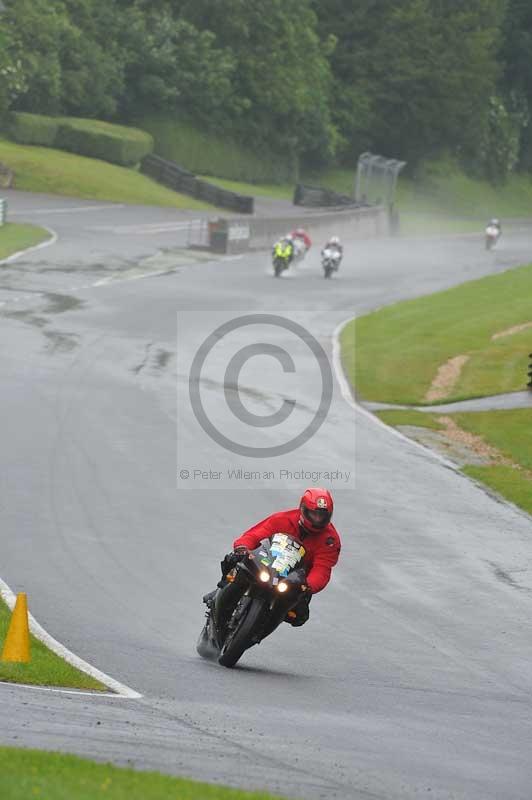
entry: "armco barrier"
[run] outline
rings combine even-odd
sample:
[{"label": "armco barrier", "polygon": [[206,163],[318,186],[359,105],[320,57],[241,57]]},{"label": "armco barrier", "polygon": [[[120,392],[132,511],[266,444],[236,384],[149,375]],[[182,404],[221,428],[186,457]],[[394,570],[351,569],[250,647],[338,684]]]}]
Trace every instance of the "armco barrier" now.
[{"label": "armco barrier", "polygon": [[297,227],[301,227],[308,231],[318,244],[325,242],[326,237],[337,234],[343,238],[370,238],[388,235],[390,226],[388,210],[384,207],[365,207],[344,209],[295,217],[267,218],[224,218],[210,221],[206,223],[195,221],[189,229],[189,246],[212,250],[218,253],[242,253],[249,249],[255,250],[269,249],[278,238]]},{"label": "armco barrier", "polygon": [[254,198],[236,193],[211,184],[198,178],[192,173],[184,169],[174,162],[167,160],[155,155],[149,155],[142,160],[141,171],[161,183],[176,191],[190,195],[198,199],[219,207],[226,208],[240,214],[252,214],[254,210]]},{"label": "armco barrier", "polygon": [[0,198],[0,226],[4,224],[7,220],[7,201],[4,199]]},{"label": "armco barrier", "polygon": [[532,389],[532,353],[530,353],[529,356],[530,361],[529,362],[528,377],[529,379],[527,384],[528,388]]},{"label": "armco barrier", "polygon": [[331,235],[338,235],[343,238],[368,238],[389,235],[389,216],[386,207],[367,207],[361,208],[338,209],[320,214],[307,214],[299,217],[281,218],[253,218],[250,222],[250,249],[262,249],[269,248],[278,238],[294,228],[301,227],[307,230],[312,238],[327,237]]},{"label": "armco barrier", "polygon": [[248,250],[250,246],[250,238],[251,234],[250,225],[248,220],[219,218],[208,222],[208,248],[216,253],[237,254],[242,253]]}]

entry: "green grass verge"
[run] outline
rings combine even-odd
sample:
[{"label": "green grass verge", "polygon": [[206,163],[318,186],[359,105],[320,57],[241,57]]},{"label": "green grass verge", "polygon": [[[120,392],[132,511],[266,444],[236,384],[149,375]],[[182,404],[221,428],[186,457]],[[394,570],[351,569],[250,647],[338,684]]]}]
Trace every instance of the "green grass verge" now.
[{"label": "green grass verge", "polygon": [[11,223],[7,223],[0,227],[0,261],[17,252],[38,244],[43,241],[50,238],[50,233],[43,228],[37,226]]},{"label": "green grass verge", "polygon": [[[454,413],[452,416],[460,427],[483,438],[490,444],[494,446],[504,455],[527,470],[532,471],[532,409],[513,409],[482,412]],[[532,483],[530,488],[532,492]]]},{"label": "green grass verge", "polygon": [[443,426],[437,422],[436,416],[425,412],[410,410],[384,410],[376,414],[385,424],[396,427],[399,426],[410,426],[423,427],[435,430],[442,430]]},{"label": "green grass verge", "polygon": [[154,772],[140,772],[105,764],[100,764],[74,756],[30,750],[0,747],[0,787],[3,800],[27,800],[35,797],[50,800],[92,800],[103,797],[113,800],[190,800],[273,800],[272,795],[262,792],[247,792],[164,775]]},{"label": "green grass verge", "polygon": [[[42,642],[31,635],[31,662],[27,664],[8,663],[0,661],[0,681],[15,683],[104,691],[109,691],[107,687],[91,677],[73,667],[48,649]],[[4,643],[11,617],[11,612],[5,603],[0,599],[0,650]],[[0,789],[2,786],[3,771],[0,765]],[[0,796],[6,797],[1,791]]]},{"label": "green grass verge", "polygon": [[[483,466],[467,464],[461,468],[464,473],[488,486],[502,496],[532,515],[532,412],[528,409],[514,409],[483,412],[456,413],[448,415],[455,421],[460,428],[481,437],[486,442],[494,447],[517,466],[495,464]],[[405,425],[442,430],[442,426],[437,421],[436,415],[423,412],[407,410],[386,410],[378,413],[378,417],[387,424],[395,427]]]},{"label": "green grass verge", "polygon": [[515,469],[509,466],[464,466],[463,472],[473,478],[485,484],[502,496],[532,515],[532,481]]},{"label": "green grass verge", "polygon": [[258,152],[244,146],[226,136],[222,136],[198,128],[183,118],[173,118],[154,115],[141,115],[133,120],[133,124],[152,135],[155,141],[155,153],[163,157],[174,161],[194,173],[212,175],[232,181],[244,181],[248,183],[275,183],[290,180],[293,171],[289,159],[283,154],[268,152],[263,148]]},{"label": "green grass verge", "polygon": [[294,192],[294,184],[271,184],[259,183],[255,184],[236,181],[219,178],[211,175],[201,175],[200,177],[209,182],[222,188],[245,195],[268,197],[278,199],[292,200]]},{"label": "green grass verge", "polygon": [[417,180],[401,175],[398,182],[396,204],[400,213],[402,234],[418,234],[478,232],[480,237],[485,223],[490,217],[519,218],[532,216],[532,181],[529,175],[511,175],[504,185],[495,186],[486,181],[469,177],[448,159],[426,164],[422,174]]},{"label": "green grass verge", "polygon": [[468,233],[475,233],[478,237],[480,247],[483,243],[485,220],[470,220],[455,218],[448,218],[442,215],[419,212],[400,211],[400,236],[418,236],[457,235]]},{"label": "green grass verge", "polygon": [[397,204],[401,211],[423,211],[455,217],[465,217],[484,220],[494,216],[511,218],[532,216],[532,178],[528,175],[511,175],[503,185],[495,186],[484,180],[475,179],[467,176],[451,161],[443,159],[439,161],[427,163],[422,174],[415,180],[402,175],[398,181]]},{"label": "green grass verge", "polygon": [[207,209],[212,207],[195,199],[176,193],[134,170],[110,164],[101,160],[80,156],[46,147],[22,145],[0,139],[0,161],[10,167],[15,174],[15,184],[17,189],[21,190],[54,194],[123,203],[162,206],[191,209]]},{"label": "green grass verge", "polygon": [[492,341],[492,335],[532,320],[532,264],[514,270],[467,283],[443,292],[393,305],[352,321],[342,332],[343,362],[358,394],[368,400],[404,404],[421,404],[438,368],[452,357],[463,354],[471,355],[446,402],[461,399],[513,391],[525,388],[532,333],[530,329]]}]

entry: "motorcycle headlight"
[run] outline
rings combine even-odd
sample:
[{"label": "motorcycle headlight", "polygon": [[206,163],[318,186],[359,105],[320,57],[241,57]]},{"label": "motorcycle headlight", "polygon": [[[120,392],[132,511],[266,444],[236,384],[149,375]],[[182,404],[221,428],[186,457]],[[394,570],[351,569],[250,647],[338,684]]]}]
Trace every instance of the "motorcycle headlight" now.
[{"label": "motorcycle headlight", "polygon": [[267,583],[270,579],[270,574],[266,570],[262,570],[259,574],[259,579],[263,582]]},{"label": "motorcycle headlight", "polygon": [[277,589],[279,592],[283,593],[287,591],[289,587],[287,583],[283,581],[278,584]]}]

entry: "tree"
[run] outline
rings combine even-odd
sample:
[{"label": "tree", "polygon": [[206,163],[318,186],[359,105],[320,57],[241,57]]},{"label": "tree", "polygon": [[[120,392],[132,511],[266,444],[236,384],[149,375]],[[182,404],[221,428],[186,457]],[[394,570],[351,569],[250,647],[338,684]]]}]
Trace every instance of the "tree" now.
[{"label": "tree", "polygon": [[199,28],[214,31],[219,46],[230,49],[236,61],[234,85],[240,111],[233,121],[233,126],[243,139],[252,145],[292,151],[296,155],[330,156],[334,150],[336,137],[329,110],[329,97],[331,78],[328,56],[333,40],[321,42],[317,32],[317,19],[309,0],[271,0],[267,3],[257,0],[174,0],[173,7],[180,10],[181,15]]},{"label": "tree", "polygon": [[15,59],[11,52],[10,44],[11,38],[9,29],[0,19],[0,122],[4,120],[11,105],[18,95],[26,91],[27,87],[25,83],[20,62]]},{"label": "tree", "polygon": [[519,163],[525,169],[532,171],[532,128],[530,124],[532,113],[532,6],[528,0],[509,0],[503,27],[503,42],[501,50],[501,59],[504,69],[502,84],[502,90],[508,106],[519,114],[521,119],[519,149]]},{"label": "tree", "polygon": [[115,115],[125,88],[125,68],[128,58],[127,50],[120,43],[120,33],[129,23],[129,13],[127,17],[114,0],[103,3],[99,0],[63,0],[68,21],[63,27],[58,45],[58,55],[61,68],[61,111],[73,115],[108,118]]},{"label": "tree", "polygon": [[489,112],[489,98],[493,94],[498,75],[497,50],[505,0],[472,0],[466,4],[458,0],[404,0],[399,4],[386,0],[359,0],[346,16],[341,14],[342,0],[324,0],[319,3],[321,21],[327,31],[338,36],[338,45],[332,57],[332,65],[336,80],[335,96],[340,98],[336,118],[347,141],[351,143],[349,154],[353,160],[363,147],[371,146],[388,155],[408,160],[411,164],[445,149],[461,152],[473,148],[477,131]]},{"label": "tree", "polygon": [[176,16],[169,5],[161,4],[144,9],[142,3],[136,3],[132,10],[127,30],[121,32],[120,38],[127,53],[127,62],[125,70],[126,88],[121,104],[123,111],[128,114],[134,113],[140,107],[156,110],[174,111],[178,109],[185,109],[205,125],[217,126],[237,108],[232,81],[236,62],[228,50],[216,47],[214,33],[198,30],[192,23]]},{"label": "tree", "polygon": [[2,26],[6,27],[10,35],[9,48],[12,60],[19,65],[20,72],[23,77],[24,88],[16,102],[16,107],[23,110],[34,111],[42,113],[57,113],[61,106],[61,68],[59,56],[60,37],[68,19],[63,5],[49,0],[5,0],[5,9],[2,19]]}]

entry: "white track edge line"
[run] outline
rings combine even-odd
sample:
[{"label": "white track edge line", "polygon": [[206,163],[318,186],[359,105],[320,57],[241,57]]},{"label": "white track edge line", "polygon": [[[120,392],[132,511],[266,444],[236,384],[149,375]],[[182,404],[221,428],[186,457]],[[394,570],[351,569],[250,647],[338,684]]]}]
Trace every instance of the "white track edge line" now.
[{"label": "white track edge line", "polygon": [[57,207],[45,209],[39,208],[30,209],[12,210],[9,212],[10,216],[23,216],[29,214],[41,214],[45,215],[49,214],[72,213],[77,213],[117,209],[125,208],[125,204],[108,204],[106,205],[74,207]]},{"label": "white track edge line", "polygon": [[438,453],[428,448],[416,441],[406,436],[395,428],[390,426],[385,423],[375,415],[356,402],[352,393],[351,387],[346,376],[341,362],[340,351],[340,335],[348,323],[356,319],[356,316],[345,320],[337,325],[333,332],[332,351],[333,368],[344,400],[357,412],[363,415],[378,426],[384,429],[390,434],[398,438],[421,451],[425,454],[440,462],[440,463],[458,473],[462,474],[456,464],[450,461]]},{"label": "white track edge line", "polygon": [[85,696],[103,698],[115,698],[120,697],[114,692],[98,692],[94,690],[83,690],[69,689],[50,686],[46,686],[35,684],[24,684],[0,680],[0,691],[4,688],[8,687],[14,689],[33,689],[37,691],[43,691],[53,693]]},{"label": "white track edge line", "polygon": [[0,265],[10,263],[23,255],[52,245],[57,242],[59,237],[57,233],[52,229],[50,227],[41,225],[40,227],[46,230],[50,234],[51,238],[36,245],[17,252],[0,261]]},{"label": "white track edge line", "polygon": [[[123,684],[94,667],[70,651],[66,647],[56,640],[37,622],[29,612],[29,624],[31,633],[57,655],[73,666],[104,684],[116,693],[115,695],[105,694],[104,696],[118,697],[136,699],[143,697],[140,693]],[[0,577],[0,595],[12,611],[16,601],[16,596],[5,582]],[[103,693],[95,692],[86,693],[92,696],[102,696]],[[57,689],[55,691],[68,691]],[[12,684],[16,686],[22,684]]]}]

